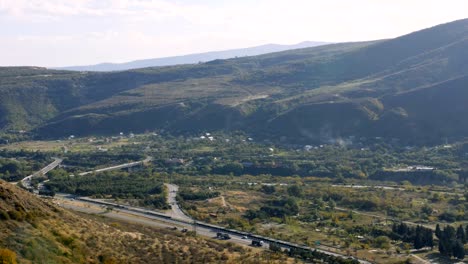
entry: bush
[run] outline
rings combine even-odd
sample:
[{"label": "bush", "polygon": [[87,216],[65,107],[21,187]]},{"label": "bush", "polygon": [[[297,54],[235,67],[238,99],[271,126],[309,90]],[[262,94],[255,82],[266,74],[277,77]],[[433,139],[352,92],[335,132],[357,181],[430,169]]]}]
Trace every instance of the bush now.
[{"label": "bush", "polygon": [[443,213],[439,216],[439,218],[440,220],[450,222],[455,222],[457,220],[457,216],[455,212],[445,212]]},{"label": "bush", "polygon": [[9,220],[10,218],[9,214],[5,211],[0,211],[0,220]]},{"label": "bush", "polygon": [[216,192],[206,191],[195,192],[188,190],[183,190],[179,192],[180,197],[184,199],[185,200],[205,200],[211,198],[218,197],[220,194],[220,192]]},{"label": "bush", "polygon": [[10,219],[19,221],[23,221],[24,219],[24,214],[22,212],[16,211],[9,211],[8,214],[10,218]]},{"label": "bush", "polygon": [[386,236],[378,236],[380,237],[375,238],[374,242],[374,246],[377,248],[385,249],[389,249],[390,247],[390,238],[389,238]]},{"label": "bush", "polygon": [[280,252],[281,250],[281,248],[278,244],[274,243],[270,243],[269,245],[269,249],[274,252]]},{"label": "bush", "polygon": [[0,263],[5,264],[15,264],[17,263],[16,258],[16,253],[8,249],[3,248],[1,249],[0,250]]}]

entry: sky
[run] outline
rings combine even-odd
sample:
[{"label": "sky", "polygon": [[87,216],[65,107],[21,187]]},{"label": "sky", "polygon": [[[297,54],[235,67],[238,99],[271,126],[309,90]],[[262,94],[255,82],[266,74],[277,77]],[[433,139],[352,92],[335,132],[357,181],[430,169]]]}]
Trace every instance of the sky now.
[{"label": "sky", "polygon": [[0,66],[18,66],[29,65],[51,67],[94,64],[105,62],[125,62],[140,59],[156,58],[227,49],[250,47],[269,43],[284,44],[293,44],[305,41],[319,41],[334,42],[359,41],[392,38],[425,28],[467,17],[468,1],[464,0],[264,0],[101,0],[0,0]]}]

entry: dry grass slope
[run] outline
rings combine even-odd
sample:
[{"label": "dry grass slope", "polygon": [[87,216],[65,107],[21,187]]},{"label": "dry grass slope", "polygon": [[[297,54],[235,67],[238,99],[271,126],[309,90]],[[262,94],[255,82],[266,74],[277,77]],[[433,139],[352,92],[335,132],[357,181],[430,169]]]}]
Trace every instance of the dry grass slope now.
[{"label": "dry grass slope", "polygon": [[18,263],[162,263],[281,263],[293,262],[282,255],[277,255],[242,246],[205,239],[165,229],[159,229],[119,222],[101,217],[73,213],[60,208],[47,200],[43,200],[8,183],[0,181],[0,250],[9,254],[15,252]]}]

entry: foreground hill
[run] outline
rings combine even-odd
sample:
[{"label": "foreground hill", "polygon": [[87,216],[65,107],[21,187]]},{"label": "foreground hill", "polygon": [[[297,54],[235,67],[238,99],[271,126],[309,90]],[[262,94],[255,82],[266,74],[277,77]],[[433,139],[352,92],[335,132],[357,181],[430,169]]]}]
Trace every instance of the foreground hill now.
[{"label": "foreground hill", "polygon": [[209,61],[217,59],[227,59],[237,57],[252,56],[275,52],[278,52],[286,50],[295,49],[318,46],[326,44],[325,42],[316,42],[307,41],[292,45],[269,44],[248,48],[209,52],[162,58],[139,60],[123,63],[103,63],[94,65],[82,66],[74,66],[58,68],[56,69],[79,71],[119,71],[142,68],[149,67],[168,66],[182,64],[190,64]]},{"label": "foreground hill", "polygon": [[326,141],[347,136],[396,138],[403,143],[438,144],[443,139],[460,138],[468,135],[468,122],[462,117],[468,115],[466,82],[468,71],[468,20],[461,20],[412,33],[395,39],[368,42],[336,44],[235,59],[210,61],[206,63],[134,70],[109,73],[82,73],[31,68],[0,68],[0,127],[4,129],[31,129],[42,137],[55,137],[67,135],[106,134],[122,132],[139,132],[152,129],[163,129],[175,133],[215,130],[243,130],[256,136],[280,138],[290,141],[309,143]]},{"label": "foreground hill", "polygon": [[[4,181],[0,181],[0,262],[5,263],[56,263],[203,263],[217,263],[221,260],[226,263],[250,263],[267,262],[247,248],[185,235],[165,229],[157,229],[125,223],[113,222],[109,223],[98,217],[79,215],[59,208],[51,202],[42,200]],[[12,262],[5,261],[10,257]]]}]

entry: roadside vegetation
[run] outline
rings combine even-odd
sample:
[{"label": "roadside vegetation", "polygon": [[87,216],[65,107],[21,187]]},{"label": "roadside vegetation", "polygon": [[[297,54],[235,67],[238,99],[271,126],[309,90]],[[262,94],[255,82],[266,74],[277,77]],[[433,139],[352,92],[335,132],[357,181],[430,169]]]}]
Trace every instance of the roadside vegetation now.
[{"label": "roadside vegetation", "polygon": [[45,166],[51,159],[50,154],[42,152],[34,152],[21,150],[19,151],[10,151],[0,150],[0,179],[8,181],[17,181],[37,171],[41,168]]},{"label": "roadside vegetation", "polygon": [[[162,183],[174,183],[180,187],[177,199],[184,211],[195,219],[232,228],[373,261],[393,263],[413,258],[414,254],[431,259],[460,259],[468,244],[448,230],[443,239],[435,234],[436,226],[443,230],[461,227],[468,230],[466,170],[465,158],[468,148],[466,142],[424,148],[386,144],[378,139],[319,145],[290,145],[259,140],[240,133],[215,133],[178,137],[157,133],[121,137],[113,140],[114,146],[102,151],[102,145],[82,152],[47,151],[33,152],[41,158],[35,161],[33,154],[26,155],[25,164],[47,164],[52,157],[58,156],[64,159],[62,168],[51,171],[44,179],[51,180],[44,184],[51,194],[61,192],[112,200],[122,203],[163,210],[170,208],[166,201],[166,191]],[[152,156],[151,162],[134,168],[78,176],[80,172],[144,159]],[[4,157],[13,158],[20,155],[10,150],[3,150]],[[106,138],[95,137],[92,141],[107,142]],[[85,139],[74,139],[79,142],[90,141]],[[443,243],[450,246],[439,247]]]},{"label": "roadside vegetation", "polygon": [[131,223],[113,220],[97,215],[92,215],[73,213],[62,209],[53,204],[50,200],[42,200],[3,181],[0,182],[0,263],[221,263],[300,263],[282,254],[261,251],[256,249],[237,245],[231,243],[197,237],[189,233],[183,233],[165,228],[153,228]]}]

